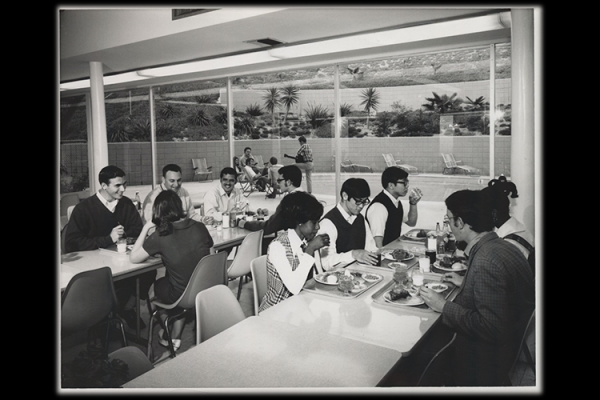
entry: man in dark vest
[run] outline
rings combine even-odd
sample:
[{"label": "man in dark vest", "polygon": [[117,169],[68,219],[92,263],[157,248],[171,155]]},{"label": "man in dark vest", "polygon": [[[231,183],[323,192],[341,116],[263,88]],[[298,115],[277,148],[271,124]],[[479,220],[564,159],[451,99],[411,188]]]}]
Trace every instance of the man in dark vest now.
[{"label": "man in dark vest", "polygon": [[383,189],[374,199],[367,209],[366,215],[368,223],[376,244],[380,248],[399,238],[401,234],[402,223],[406,223],[409,227],[413,227],[417,224],[418,214],[417,205],[421,198],[422,194],[419,188],[412,189],[409,199],[410,208],[407,214],[404,213],[404,209],[399,198],[407,195],[409,188],[408,172],[398,167],[388,167],[382,174],[381,180]]},{"label": "man in dark vest", "polygon": [[350,178],[343,183],[340,194],[341,200],[337,206],[326,213],[320,223],[319,234],[328,234],[330,241],[329,247],[322,248],[320,252],[322,270],[328,270],[337,266],[341,267],[356,260],[362,263],[373,265],[377,265],[377,256],[375,252],[377,248],[365,219],[361,212],[365,206],[369,204],[370,189],[366,180],[359,178]]}]

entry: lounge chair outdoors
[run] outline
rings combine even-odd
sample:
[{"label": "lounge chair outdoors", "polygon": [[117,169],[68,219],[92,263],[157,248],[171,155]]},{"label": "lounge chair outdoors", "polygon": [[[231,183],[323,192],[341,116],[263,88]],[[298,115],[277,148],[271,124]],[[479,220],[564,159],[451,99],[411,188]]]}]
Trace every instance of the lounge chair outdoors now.
[{"label": "lounge chair outdoors", "polygon": [[462,161],[456,160],[453,154],[449,153],[448,154],[442,153],[443,161],[444,159],[445,166],[443,170],[443,174],[446,174],[446,171],[450,171],[451,174],[455,174],[458,171],[462,171],[466,174],[480,176],[480,171],[478,168],[466,165],[462,165]]},{"label": "lounge chair outdoors", "polygon": [[204,158],[199,158],[197,159],[192,159],[193,168],[194,172],[194,176],[204,177],[204,180],[208,180],[209,176],[210,177],[212,182],[212,166],[207,166],[206,159]]},{"label": "lounge chair outdoors", "polygon": [[255,174],[250,167],[242,167],[243,175],[238,176],[238,182],[242,189],[244,197],[248,197],[252,192],[261,190],[257,186],[257,181],[263,176],[267,182],[265,185],[265,189],[264,191],[267,196],[272,194],[273,188],[269,182],[267,177],[259,174]]},{"label": "lounge chair outdoors", "polygon": [[390,153],[388,154],[382,154],[383,157],[388,167],[396,166],[401,168],[410,173],[411,174],[418,174],[418,168],[414,166],[406,164],[403,164],[401,160],[395,160],[394,156]]},{"label": "lounge chair outdoors", "polygon": [[364,165],[359,165],[353,163],[349,160],[346,161],[341,163],[341,172],[359,172],[357,173],[366,172],[371,173],[372,169],[368,166]]}]

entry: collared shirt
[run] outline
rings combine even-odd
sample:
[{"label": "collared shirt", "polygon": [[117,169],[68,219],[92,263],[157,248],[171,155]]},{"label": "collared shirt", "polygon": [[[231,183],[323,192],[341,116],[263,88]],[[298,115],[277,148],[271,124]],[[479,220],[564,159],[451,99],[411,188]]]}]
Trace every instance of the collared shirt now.
[{"label": "collared shirt", "polygon": [[103,205],[105,205],[108,210],[113,213],[118,203],[118,199],[116,199],[110,202],[103,197],[100,192],[99,190],[97,193],[97,196]]},{"label": "collared shirt", "polygon": [[[534,236],[527,230],[526,226],[515,218],[511,216],[500,228],[496,228],[495,231],[499,237],[504,238],[510,234],[515,234],[521,237],[527,241],[532,247],[535,247],[535,243]],[[529,251],[522,245],[518,242],[514,240],[510,239],[505,239],[516,246],[523,254],[527,259],[529,256]]]},{"label": "collared shirt", "polygon": [[[386,207],[381,203],[375,201],[368,209],[367,215],[370,228],[373,237],[378,236],[383,237],[385,233],[385,229],[387,221],[388,216],[388,212]],[[400,201],[399,198],[395,199],[387,190],[382,190],[392,202],[397,209]],[[403,217],[403,224],[408,220],[408,215],[406,212]]]},{"label": "collared shirt", "polygon": [[[347,264],[354,261],[351,251],[343,253],[337,253],[336,244],[338,233],[337,229],[334,223],[326,217],[319,222],[320,228],[318,234],[329,234],[330,244],[328,247],[323,247],[320,252],[321,260],[320,258],[321,269],[325,271],[334,268],[338,263]],[[376,251],[377,248],[372,234],[365,218],[365,229],[366,233],[365,244],[365,250],[370,251]],[[346,212],[340,204],[337,204],[337,208],[348,223],[352,224],[357,217],[356,215],[351,215]]]},{"label": "collared shirt", "polygon": [[252,154],[249,155],[251,156],[246,156],[244,152],[244,156],[243,154],[239,159],[239,162],[242,167],[246,166],[247,160],[252,159],[254,158]]},{"label": "collared shirt", "polygon": [[[202,216],[197,212],[196,212],[192,201],[188,191],[184,188],[180,187],[177,193],[182,202],[182,207],[188,218],[201,222],[202,222]],[[154,202],[159,193],[168,190],[162,183],[147,195],[143,203],[143,223],[150,221],[152,217],[152,211]]]},{"label": "collared shirt", "polygon": [[313,162],[313,156],[312,151],[309,145],[307,144],[302,144],[299,150],[298,149],[297,155],[302,155],[304,158],[305,162]]},{"label": "collared shirt", "polygon": [[237,203],[242,201],[242,191],[235,186],[229,196],[226,193],[222,187],[220,182],[219,182],[204,195],[204,210],[205,216],[209,216],[214,217],[215,212],[230,212],[237,204]]},{"label": "collared shirt", "polygon": [[468,258],[470,255],[471,250],[480,239],[487,234],[491,232],[481,232],[476,235],[475,238],[468,243],[464,251],[464,253]]}]

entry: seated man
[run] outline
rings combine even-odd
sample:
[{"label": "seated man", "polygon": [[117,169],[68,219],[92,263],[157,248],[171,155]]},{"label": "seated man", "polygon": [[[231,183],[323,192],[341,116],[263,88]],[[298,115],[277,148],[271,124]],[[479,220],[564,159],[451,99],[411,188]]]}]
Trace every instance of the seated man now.
[{"label": "seated man", "polygon": [[189,218],[208,225],[212,223],[212,217],[207,216],[202,217],[195,209],[188,191],[182,187],[182,170],[177,164],[169,164],[163,167],[162,183],[147,195],[143,203],[143,222],[145,223],[152,220],[152,208],[155,200],[159,193],[163,191],[170,190],[176,193],[180,197],[184,211]]},{"label": "seated man", "polygon": [[[143,227],[142,220],[138,211],[131,200],[124,195],[126,188],[125,172],[116,166],[107,166],[100,171],[99,176],[100,189],[97,193],[83,200],[75,206],[66,229],[65,246],[67,252],[85,251],[108,247],[116,243],[120,237],[138,237]],[[136,312],[133,308],[135,289],[135,277],[115,281],[115,286],[120,308],[119,314],[128,324],[130,328],[134,328]],[[149,289],[156,276],[156,271],[154,270],[139,275],[140,283],[140,298],[144,300],[147,298]],[[144,323],[140,319],[140,326],[145,327]]]},{"label": "seated man", "polygon": [[380,248],[397,239],[401,236],[401,232],[402,224],[405,223],[409,226],[413,227],[417,224],[418,214],[417,204],[421,198],[421,193],[418,188],[410,195],[409,200],[410,207],[408,212],[405,216],[403,207],[399,198],[407,195],[409,186],[408,172],[398,167],[389,167],[384,170],[381,179],[383,190],[373,200],[367,209],[366,216],[377,247]]},{"label": "seated man", "polygon": [[445,275],[444,279],[458,286],[460,290],[453,301],[446,300],[443,296],[424,286],[420,288],[420,295],[433,310],[441,313],[441,322],[455,332],[455,338],[444,357],[445,362],[440,365],[440,373],[447,373],[446,380],[439,384],[462,386],[504,386],[508,384],[508,372],[517,353],[523,332],[535,306],[535,288],[533,274],[523,254],[514,246],[501,238],[493,231],[494,227],[489,205],[480,191],[462,190],[452,194],[445,200],[450,228],[456,239],[467,243],[465,253],[468,257],[468,268],[463,278],[454,272]]},{"label": "seated man", "polygon": [[253,158],[249,158],[246,162],[246,166],[243,167],[246,172],[248,176],[255,184],[258,190],[262,192],[266,190],[267,184],[268,182],[266,177],[258,172],[258,168],[256,167],[256,163]]},{"label": "seated man", "polygon": [[235,208],[238,203],[242,203],[243,196],[241,190],[235,187],[237,182],[237,175],[235,169],[231,167],[224,167],[220,173],[220,180],[219,184],[210,189],[204,196],[204,204],[205,216],[214,217],[216,212],[228,212]]},{"label": "seated man", "polygon": [[277,179],[279,174],[278,172],[283,166],[282,164],[278,164],[278,161],[276,157],[270,157],[269,163],[267,167],[268,171],[267,173],[268,177],[268,181],[274,189],[270,195],[266,196],[270,198],[275,198],[277,194],[278,188]]},{"label": "seated man", "polygon": [[343,183],[340,193],[341,197],[340,203],[326,214],[320,222],[319,234],[328,234],[330,241],[330,247],[321,249],[320,260],[323,270],[333,269],[338,264],[343,265],[355,261],[376,266],[378,259],[376,254],[377,248],[367,223],[361,212],[365,205],[369,204],[370,189],[367,181],[361,178],[350,178]]}]

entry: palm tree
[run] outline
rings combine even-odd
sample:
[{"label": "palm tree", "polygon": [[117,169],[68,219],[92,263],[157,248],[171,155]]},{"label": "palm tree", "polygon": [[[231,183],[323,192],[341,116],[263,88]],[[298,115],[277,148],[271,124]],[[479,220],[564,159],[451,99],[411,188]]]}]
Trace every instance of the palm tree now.
[{"label": "palm tree", "polygon": [[330,118],[330,114],[328,109],[320,105],[315,106],[309,104],[307,109],[304,110],[304,114],[309,121],[309,123],[314,130],[321,126]]},{"label": "palm tree", "polygon": [[456,97],[458,93],[453,93],[450,97],[446,94],[441,95],[440,97],[437,93],[433,92],[434,97],[425,99],[431,103],[427,104],[422,104],[422,107],[429,111],[432,111],[440,113],[445,113],[449,112],[453,110],[458,110],[463,102],[462,99]]},{"label": "palm tree", "polygon": [[367,121],[367,130],[369,127],[369,118],[372,109],[376,111],[379,105],[379,94],[376,89],[372,88],[366,88],[361,94],[363,101],[359,104],[364,106],[364,110],[368,112]]},{"label": "palm tree", "polygon": [[477,111],[488,109],[486,108],[489,107],[489,103],[485,102],[484,100],[485,100],[484,96],[481,96],[473,100],[466,96],[468,105],[470,106],[472,110]]},{"label": "palm tree", "polygon": [[200,126],[205,126],[209,124],[210,120],[209,116],[206,113],[204,109],[199,109],[197,112],[190,117],[190,122],[195,125]]},{"label": "palm tree", "polygon": [[279,89],[273,87],[266,90],[266,94],[261,99],[265,100],[264,107],[265,109],[272,114],[272,119],[273,121],[272,126],[274,127],[276,126],[275,121],[275,109],[281,104],[280,93]]},{"label": "palm tree", "polygon": [[291,85],[283,88],[282,91],[281,102],[286,108],[286,113],[284,119],[285,124],[291,106],[297,103],[299,99],[299,88],[295,86]]},{"label": "palm tree", "polygon": [[352,111],[352,105],[348,104],[349,103],[345,103],[341,105],[340,106],[340,116],[343,117],[350,114]]}]

